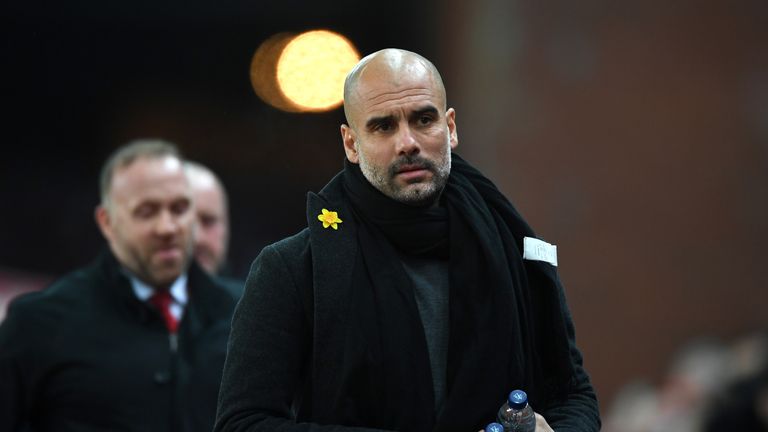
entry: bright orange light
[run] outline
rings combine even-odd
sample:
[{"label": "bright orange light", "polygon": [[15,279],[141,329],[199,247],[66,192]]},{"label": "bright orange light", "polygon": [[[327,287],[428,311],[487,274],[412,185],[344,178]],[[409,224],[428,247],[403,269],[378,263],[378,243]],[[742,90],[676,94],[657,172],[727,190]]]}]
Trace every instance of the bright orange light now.
[{"label": "bright orange light", "polygon": [[341,35],[325,30],[316,30],[303,33],[295,37],[289,34],[279,34],[272,37],[261,45],[255,54],[251,66],[251,80],[257,94],[266,102],[280,109],[288,111],[325,111],[339,106],[343,99],[343,83],[347,73],[359,61],[360,57],[353,45]]},{"label": "bright orange light", "polygon": [[356,51],[349,41],[338,34],[322,30],[300,34],[284,47],[277,66],[277,79],[281,90],[287,98],[298,105],[311,110],[326,110],[340,105],[343,98],[343,86],[346,75],[360,58]]}]

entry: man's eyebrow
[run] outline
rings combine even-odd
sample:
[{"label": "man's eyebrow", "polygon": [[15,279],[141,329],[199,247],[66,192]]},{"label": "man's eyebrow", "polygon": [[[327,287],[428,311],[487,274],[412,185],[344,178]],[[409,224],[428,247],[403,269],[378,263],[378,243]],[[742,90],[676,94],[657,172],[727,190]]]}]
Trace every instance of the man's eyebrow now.
[{"label": "man's eyebrow", "polygon": [[434,116],[438,116],[439,115],[438,111],[436,107],[430,105],[414,111],[409,115],[409,119],[413,120],[417,119],[426,114],[430,114]]},{"label": "man's eyebrow", "polygon": [[366,122],[366,128],[368,129],[372,129],[376,126],[381,124],[390,123],[395,120],[393,115],[389,115],[385,116],[373,117]]}]

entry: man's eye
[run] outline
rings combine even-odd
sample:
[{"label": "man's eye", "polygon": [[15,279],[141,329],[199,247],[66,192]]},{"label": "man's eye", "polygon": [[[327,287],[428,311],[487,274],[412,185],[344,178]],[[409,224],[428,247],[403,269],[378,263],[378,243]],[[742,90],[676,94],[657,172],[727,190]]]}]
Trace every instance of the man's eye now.
[{"label": "man's eye", "polygon": [[210,227],[216,224],[218,220],[219,219],[215,216],[211,215],[200,215],[199,220],[201,225],[205,227]]},{"label": "man's eye", "polygon": [[139,218],[144,219],[150,218],[155,214],[157,207],[149,204],[139,206],[134,212],[134,215]]},{"label": "man's eye", "polygon": [[392,124],[384,122],[386,123],[381,123],[377,124],[376,129],[376,130],[381,131],[388,131],[391,129],[391,125]]},{"label": "man's eye", "polygon": [[177,215],[181,215],[185,213],[189,208],[190,207],[190,203],[189,202],[185,200],[186,201],[182,201],[174,203],[171,208],[172,213],[173,213]]},{"label": "man's eye", "polygon": [[429,124],[433,121],[433,117],[428,115],[424,115],[419,118],[419,122],[423,125],[425,125]]}]

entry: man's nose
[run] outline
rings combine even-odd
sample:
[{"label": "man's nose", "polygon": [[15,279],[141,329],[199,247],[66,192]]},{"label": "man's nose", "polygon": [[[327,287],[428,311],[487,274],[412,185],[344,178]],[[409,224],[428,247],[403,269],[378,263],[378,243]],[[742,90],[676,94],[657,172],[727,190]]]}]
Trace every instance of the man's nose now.
[{"label": "man's nose", "polygon": [[420,150],[420,146],[411,128],[407,124],[401,128],[397,138],[397,150],[398,154],[406,154],[404,155],[417,154]]},{"label": "man's nose", "polygon": [[155,229],[158,235],[169,235],[174,233],[178,230],[179,224],[177,218],[167,210],[163,210],[159,215],[155,225]]}]

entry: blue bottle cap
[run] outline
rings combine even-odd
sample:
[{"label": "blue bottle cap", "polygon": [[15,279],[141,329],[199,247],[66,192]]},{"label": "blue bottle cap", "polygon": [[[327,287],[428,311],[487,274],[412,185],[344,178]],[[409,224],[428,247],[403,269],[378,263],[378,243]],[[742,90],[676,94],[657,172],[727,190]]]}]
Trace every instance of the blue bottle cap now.
[{"label": "blue bottle cap", "polygon": [[502,425],[498,423],[494,422],[492,422],[485,427],[485,432],[504,432],[504,429]]},{"label": "blue bottle cap", "polygon": [[527,395],[524,391],[520,390],[513,390],[509,395],[508,400],[509,406],[515,408],[520,409],[526,406],[527,402]]}]

